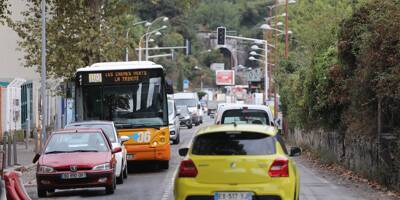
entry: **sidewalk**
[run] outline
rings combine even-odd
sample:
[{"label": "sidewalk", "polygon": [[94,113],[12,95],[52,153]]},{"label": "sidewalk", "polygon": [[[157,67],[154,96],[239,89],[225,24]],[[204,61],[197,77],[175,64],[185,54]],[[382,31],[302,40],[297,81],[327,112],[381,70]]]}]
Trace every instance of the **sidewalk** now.
[{"label": "sidewalk", "polygon": [[[17,145],[17,162],[18,163],[14,164],[14,156],[15,155],[11,154],[11,166],[8,166],[7,155],[4,156],[6,156],[5,161],[5,171],[12,170],[14,170],[23,166],[28,166],[32,165],[32,160],[35,155],[34,148],[35,150],[35,146],[33,140],[34,139],[29,139],[28,148],[27,150],[24,142],[18,142]],[[0,145],[0,148],[3,149],[3,145]],[[13,148],[12,145],[11,148]]]}]

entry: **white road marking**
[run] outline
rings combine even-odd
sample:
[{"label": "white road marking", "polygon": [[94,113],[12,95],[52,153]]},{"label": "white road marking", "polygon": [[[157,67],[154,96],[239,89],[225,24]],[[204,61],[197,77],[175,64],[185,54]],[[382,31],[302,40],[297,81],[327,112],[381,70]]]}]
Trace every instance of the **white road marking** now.
[{"label": "white road marking", "polygon": [[[179,158],[179,163],[177,167],[174,171],[171,178],[170,174],[171,176],[171,173],[168,173],[166,180],[169,180],[166,186],[166,188],[163,193],[161,200],[169,200],[169,196],[171,195],[173,187],[175,180],[175,178],[177,175],[179,168],[180,160],[181,162],[182,158]],[[191,139],[190,140],[187,144],[181,146],[180,145],[178,149],[182,147],[183,146],[189,147],[192,143],[194,134],[193,132]]]}]

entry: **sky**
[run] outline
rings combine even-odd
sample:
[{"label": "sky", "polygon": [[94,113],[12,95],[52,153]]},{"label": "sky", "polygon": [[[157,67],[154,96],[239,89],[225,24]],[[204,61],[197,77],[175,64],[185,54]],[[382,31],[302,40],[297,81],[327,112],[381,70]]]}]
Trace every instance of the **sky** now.
[{"label": "sky", "polygon": [[[5,25],[0,25],[0,79],[21,78],[32,80],[37,80],[40,76],[34,72],[34,68],[27,68],[23,67],[23,61],[18,59],[23,58],[23,54],[21,51],[17,50],[18,46],[17,42],[19,39],[18,35],[10,28]],[[20,12],[25,8],[25,1],[17,0],[9,0],[12,6],[11,8],[12,14],[12,19],[16,20],[20,20],[21,18]]]}]

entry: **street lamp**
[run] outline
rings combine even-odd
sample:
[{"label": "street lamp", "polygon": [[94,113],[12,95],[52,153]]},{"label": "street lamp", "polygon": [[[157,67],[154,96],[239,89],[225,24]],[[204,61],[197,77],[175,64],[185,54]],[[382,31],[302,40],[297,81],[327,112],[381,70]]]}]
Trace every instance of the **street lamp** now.
[{"label": "street lamp", "polygon": [[270,17],[265,18],[266,21],[268,21],[278,17],[285,17],[288,15],[285,13],[280,14],[282,15],[278,15]]},{"label": "street lamp", "polygon": [[[146,32],[146,40],[145,39],[146,43],[146,50],[145,48],[146,56],[146,62],[148,59],[148,39],[149,35],[147,35],[149,33],[151,26],[155,24],[157,22],[161,20],[164,22],[166,22],[170,19],[168,17],[162,16],[163,17],[159,17],[152,21],[153,22],[148,23],[148,24]],[[164,29],[168,27],[167,26],[165,25],[160,28]],[[140,53],[141,55],[141,52]]]},{"label": "street lamp", "polygon": [[[145,45],[146,51],[146,61],[148,61],[149,52],[148,47],[148,42],[150,41],[148,41],[151,35],[152,34],[154,33],[150,32],[146,37],[146,47]],[[161,32],[158,31],[161,30],[168,28],[166,27],[168,26],[164,25],[160,28],[155,32],[153,31],[157,36],[161,35]]]},{"label": "street lamp", "polygon": [[257,53],[258,52],[253,51],[252,50],[249,54],[253,56],[258,56],[263,57],[265,56]]},{"label": "street lamp", "polygon": [[203,89],[203,80],[202,71],[201,73],[202,68],[197,66],[197,65],[193,68],[196,70],[200,71],[201,75],[200,76],[200,87],[202,91]]},{"label": "street lamp", "polygon": [[145,49],[146,47],[146,60],[149,60],[147,59],[148,55],[148,44],[149,40],[148,40],[151,35],[155,34],[157,36],[161,35],[160,29],[161,30],[165,29],[168,27],[164,25],[164,26],[161,27],[150,32],[148,32],[142,35],[139,41],[139,61],[143,60],[142,59],[142,49],[141,47],[142,41],[146,36],[146,41],[145,39],[146,44]]},{"label": "street lamp", "polygon": [[[146,20],[142,21],[141,21],[131,24],[134,26],[141,25],[139,24],[144,24],[145,28],[146,27],[150,26],[150,23]],[[125,59],[127,63],[129,60],[129,50],[128,45],[125,50]],[[130,26],[127,30],[126,35],[126,39],[127,41],[129,40]]]}]

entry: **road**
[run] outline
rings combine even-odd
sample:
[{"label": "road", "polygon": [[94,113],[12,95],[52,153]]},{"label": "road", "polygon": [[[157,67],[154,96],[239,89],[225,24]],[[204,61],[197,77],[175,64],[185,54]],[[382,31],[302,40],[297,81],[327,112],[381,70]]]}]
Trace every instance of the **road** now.
[{"label": "road", "polygon": [[[181,128],[181,143],[178,145],[172,145],[172,156],[169,170],[158,170],[150,165],[142,167],[138,169],[130,170],[129,177],[122,185],[118,185],[114,195],[106,195],[103,188],[94,189],[61,190],[49,195],[49,197],[44,199],[52,200],[55,199],[72,200],[85,198],[89,199],[120,200],[126,199],[149,200],[173,200],[172,188],[173,186],[173,179],[181,159],[178,154],[178,149],[182,147],[187,146],[192,138],[193,134],[201,126],[191,129]],[[332,180],[328,180],[325,175],[310,167],[305,165],[300,159],[296,159],[301,175],[301,185],[300,200],[346,200],[377,199],[376,196],[370,196],[348,184],[339,184]],[[202,127],[212,123],[212,119],[207,119]],[[31,194],[35,188],[29,188]],[[34,195],[33,200],[38,198]]]}]

